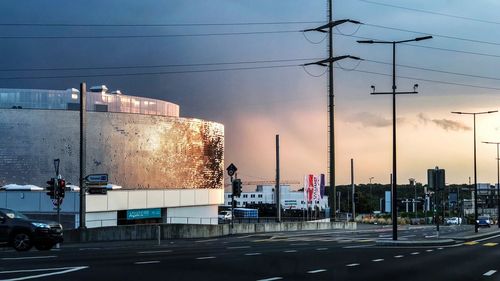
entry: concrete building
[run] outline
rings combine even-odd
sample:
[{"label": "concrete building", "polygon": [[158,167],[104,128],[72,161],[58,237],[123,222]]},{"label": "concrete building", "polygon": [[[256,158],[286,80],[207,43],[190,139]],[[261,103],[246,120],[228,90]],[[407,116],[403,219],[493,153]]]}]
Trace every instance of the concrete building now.
[{"label": "concrete building", "polygon": [[[179,105],[161,100],[125,95],[118,91],[110,92],[105,85],[91,88],[87,93],[86,168],[87,174],[104,173],[109,174],[109,182],[124,187],[120,190],[113,190],[104,195],[87,195],[87,227],[145,222],[217,223],[217,211],[217,206],[223,203],[223,180],[224,128],[222,124],[198,119],[179,117]],[[0,89],[0,186],[11,184],[30,184],[43,187],[54,174],[53,159],[60,159],[60,174],[69,183],[78,185],[79,173],[79,91],[75,89],[60,90]],[[32,215],[51,216],[55,213],[50,199],[43,191],[0,191],[0,207],[12,208]],[[78,225],[79,197],[78,192],[68,192],[62,206],[64,218],[74,225]]]},{"label": "concrete building", "polygon": [[[280,199],[282,208],[286,210],[306,210],[308,207],[313,208],[314,206],[318,206],[320,210],[324,210],[328,208],[328,196],[325,196],[314,203],[308,205],[305,200],[304,192],[300,191],[292,191],[289,185],[280,185],[280,193],[281,197]],[[239,198],[236,198],[237,203],[237,207],[244,207],[250,204],[275,204],[275,194],[274,190],[275,186],[271,185],[257,185],[255,192],[243,192]],[[224,195],[224,206],[228,207],[231,206],[231,193],[227,191]]]}]

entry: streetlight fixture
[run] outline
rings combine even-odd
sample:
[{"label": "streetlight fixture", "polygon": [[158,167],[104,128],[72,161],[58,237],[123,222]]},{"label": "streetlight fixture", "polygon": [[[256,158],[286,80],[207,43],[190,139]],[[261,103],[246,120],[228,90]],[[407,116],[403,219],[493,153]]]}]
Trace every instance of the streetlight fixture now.
[{"label": "streetlight fixture", "polygon": [[[328,137],[329,141],[329,158],[328,162],[329,166],[328,170],[329,186],[328,194],[330,194],[329,199],[330,206],[333,211],[331,217],[335,219],[336,217],[336,196],[335,173],[336,169],[335,164],[335,148],[334,115],[334,103],[333,80],[333,62],[346,57],[336,59],[333,55],[333,27],[344,23],[363,24],[357,20],[345,19],[333,21],[333,11],[332,13],[333,5],[332,0],[328,0],[328,23],[316,28],[303,30],[303,32],[308,32],[312,31],[324,33],[328,33],[329,37],[328,52],[328,59],[310,64],[316,64],[329,67],[328,103],[329,131],[328,129],[329,135]],[[360,59],[356,57],[346,56],[355,59]]]},{"label": "streetlight fixture", "polygon": [[461,112],[455,111],[450,113],[456,114],[471,115],[473,115],[473,120],[474,142],[474,194],[474,215],[475,233],[479,232],[478,231],[478,215],[477,194],[477,171],[476,150],[476,115],[487,114],[495,113],[499,111],[497,110],[493,110],[495,111],[472,112]]},{"label": "streetlight fixture", "polygon": [[497,208],[497,220],[498,228],[500,228],[500,165],[499,163],[500,159],[499,154],[499,150],[500,142],[484,142],[483,140],[483,143],[488,144],[495,144],[497,149],[497,158],[496,156],[497,164]]},{"label": "streetlight fixture", "polygon": [[386,94],[391,94],[393,98],[393,148],[392,187],[391,197],[392,205],[391,211],[392,213],[393,240],[397,240],[397,169],[396,146],[396,94],[417,94],[416,89],[418,88],[418,84],[414,84],[414,90],[410,92],[396,92],[396,55],[396,46],[397,44],[415,41],[421,41],[433,38],[432,36],[425,36],[406,40],[396,41],[363,40],[356,41],[359,43],[366,44],[392,44],[393,65],[392,82],[392,92],[375,92],[375,85],[370,87],[374,90],[371,94],[375,95]]}]

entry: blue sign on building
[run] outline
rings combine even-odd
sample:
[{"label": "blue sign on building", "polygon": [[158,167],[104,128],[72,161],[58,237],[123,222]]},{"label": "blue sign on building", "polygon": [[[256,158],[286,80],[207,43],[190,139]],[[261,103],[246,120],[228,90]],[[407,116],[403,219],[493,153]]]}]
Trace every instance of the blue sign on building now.
[{"label": "blue sign on building", "polygon": [[155,208],[153,209],[141,209],[131,210],[127,210],[127,220],[145,219],[150,218],[161,218],[161,208]]}]

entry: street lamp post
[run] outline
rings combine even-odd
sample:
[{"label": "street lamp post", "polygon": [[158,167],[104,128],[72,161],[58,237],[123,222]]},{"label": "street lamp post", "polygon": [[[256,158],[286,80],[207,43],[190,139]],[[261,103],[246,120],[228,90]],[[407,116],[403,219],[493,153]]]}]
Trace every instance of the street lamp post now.
[{"label": "street lamp post", "polygon": [[477,191],[477,171],[476,150],[476,115],[487,114],[498,112],[499,111],[495,110],[494,111],[472,112],[461,112],[455,111],[450,113],[456,114],[473,115],[473,121],[474,143],[474,195],[474,217],[475,231],[477,234],[478,230],[478,218]]},{"label": "street lamp post", "polygon": [[417,94],[416,89],[418,86],[416,83],[414,87],[414,91],[410,92],[396,92],[396,62],[395,64],[396,56],[396,45],[402,43],[427,40],[432,38],[432,36],[427,36],[423,37],[418,37],[413,39],[397,41],[389,41],[367,40],[361,40],[357,41],[358,43],[371,44],[392,44],[393,69],[392,78],[393,82],[392,87],[392,92],[375,92],[375,86],[371,86],[374,91],[372,94],[392,94],[393,110],[393,147],[392,188],[391,196],[392,198],[392,206],[391,210],[392,212],[393,240],[397,240],[397,170],[396,147],[396,94]]},{"label": "street lamp post", "polygon": [[496,193],[497,201],[497,220],[498,228],[500,228],[500,167],[499,160],[500,162],[499,148],[500,142],[484,142],[482,143],[489,144],[495,144],[497,149],[496,148],[497,154],[497,158],[496,156],[497,164],[497,189]]}]

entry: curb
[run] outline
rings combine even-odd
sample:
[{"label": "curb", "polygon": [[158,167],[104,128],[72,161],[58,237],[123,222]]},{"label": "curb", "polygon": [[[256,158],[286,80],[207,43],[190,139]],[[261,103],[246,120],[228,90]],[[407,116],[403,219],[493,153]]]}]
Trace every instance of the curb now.
[{"label": "curb", "polygon": [[467,241],[474,240],[482,238],[486,238],[497,235],[500,235],[500,230],[496,230],[498,231],[492,231],[487,233],[477,234],[467,236],[459,237],[447,237],[447,239],[450,239],[462,242],[463,241]]},{"label": "curb", "polygon": [[438,240],[426,240],[408,241],[404,241],[382,240],[377,240],[376,243],[377,246],[439,246],[452,245],[456,243],[456,241],[452,239],[440,239]]}]

